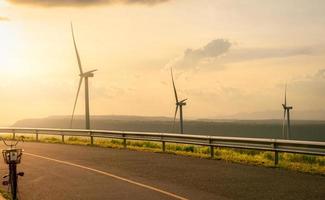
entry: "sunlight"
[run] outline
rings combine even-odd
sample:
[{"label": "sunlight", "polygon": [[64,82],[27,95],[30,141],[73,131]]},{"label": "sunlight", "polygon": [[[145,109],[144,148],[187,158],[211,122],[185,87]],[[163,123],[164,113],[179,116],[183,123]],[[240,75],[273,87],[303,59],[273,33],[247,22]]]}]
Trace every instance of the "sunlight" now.
[{"label": "sunlight", "polygon": [[7,7],[9,4],[4,0],[0,0],[0,8]]},{"label": "sunlight", "polygon": [[20,40],[19,34],[19,30],[14,24],[5,22],[0,24],[0,44],[1,42],[0,53],[1,57],[0,62],[0,69],[2,73],[7,75],[8,76],[14,77],[23,75],[27,72],[24,69],[22,61],[21,57],[19,54],[19,50],[22,45],[24,42]]}]

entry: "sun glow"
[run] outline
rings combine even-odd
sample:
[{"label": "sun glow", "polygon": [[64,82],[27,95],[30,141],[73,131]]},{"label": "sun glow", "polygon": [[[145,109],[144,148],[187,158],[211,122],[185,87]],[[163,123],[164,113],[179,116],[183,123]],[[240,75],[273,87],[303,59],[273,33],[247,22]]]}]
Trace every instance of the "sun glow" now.
[{"label": "sun glow", "polygon": [[0,8],[8,7],[10,5],[4,0],[0,0]]},{"label": "sun glow", "polygon": [[[119,115],[173,116],[175,103],[172,88],[169,66],[173,66],[176,85],[180,97],[189,98],[188,104],[184,110],[184,119],[193,118],[211,118],[235,115],[237,113],[247,113],[281,109],[283,84],[288,79],[288,91],[290,95],[290,104],[301,110],[324,109],[324,59],[325,45],[324,12],[325,3],[320,2],[314,3],[299,0],[294,6],[289,0],[275,4],[270,1],[248,1],[244,4],[234,0],[226,1],[205,0],[169,1],[151,6],[139,4],[108,4],[96,3],[112,1],[88,1],[90,6],[84,6],[81,1],[0,0],[0,73],[1,111],[0,122],[12,122],[27,117],[36,117],[54,115],[70,115],[78,82],[78,66],[73,46],[69,22],[74,22],[76,39],[84,70],[95,68],[99,70],[90,81],[90,115],[120,114]],[[77,105],[77,113],[84,114],[83,105]],[[51,2],[51,6],[45,6],[46,2]],[[81,98],[78,103],[85,104]],[[226,41],[232,44],[229,48]],[[150,2],[144,0],[136,2]],[[217,43],[220,39],[225,41]]]},{"label": "sun glow", "polygon": [[1,55],[0,64],[0,68],[1,72],[7,76],[14,77],[16,77],[22,75],[26,73],[23,66],[23,62],[21,58],[24,55],[21,55],[21,48],[24,43],[19,36],[19,29],[14,25],[16,24],[4,22],[0,24],[0,57]]}]

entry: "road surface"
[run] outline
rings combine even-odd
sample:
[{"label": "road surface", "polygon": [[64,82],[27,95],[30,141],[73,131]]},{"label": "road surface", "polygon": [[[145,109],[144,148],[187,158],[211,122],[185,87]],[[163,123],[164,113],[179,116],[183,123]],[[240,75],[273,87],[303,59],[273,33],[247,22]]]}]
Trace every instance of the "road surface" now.
[{"label": "road surface", "polygon": [[[44,199],[53,200],[59,200],[122,199],[151,199],[218,199],[222,200],[235,199],[309,199],[325,199],[325,176],[305,174],[281,169],[242,165],[222,161],[196,158],[169,154],[145,152],[85,146],[38,143],[25,143],[19,145],[25,150],[22,161],[18,167],[18,171],[24,171],[25,175],[19,182],[20,195],[22,200],[40,200]],[[5,164],[1,163],[0,168],[1,176],[8,172]],[[0,145],[2,149],[6,147]]]}]

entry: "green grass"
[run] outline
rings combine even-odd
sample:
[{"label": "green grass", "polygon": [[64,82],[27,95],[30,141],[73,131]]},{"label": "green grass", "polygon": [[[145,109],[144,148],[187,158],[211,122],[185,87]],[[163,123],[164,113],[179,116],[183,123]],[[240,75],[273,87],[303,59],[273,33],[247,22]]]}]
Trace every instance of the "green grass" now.
[{"label": "green grass", "polygon": [[[277,166],[274,166],[274,153],[272,152],[252,150],[245,150],[226,148],[215,148],[214,153],[215,157],[212,159],[223,160],[238,163],[270,167],[276,167],[291,170],[302,172],[325,175],[325,156],[317,156],[288,153],[279,153],[279,162]],[[204,146],[166,143],[166,153],[188,156],[191,156],[205,158],[210,158],[210,148]],[[127,140],[127,148],[131,150],[141,151],[160,152],[162,151],[162,144],[158,142]],[[94,146],[109,148],[123,148],[123,140],[119,139],[112,139],[94,138]],[[65,136],[64,141],[66,144],[81,145],[90,145],[90,137],[77,137]],[[40,142],[53,143],[62,143],[62,136],[42,136],[38,138]],[[35,137],[29,135],[25,136],[25,141],[36,141]],[[7,138],[10,136],[8,135],[2,136]]]},{"label": "green grass", "polygon": [[1,195],[4,199],[8,200],[12,199],[9,193],[3,189],[1,187],[0,190],[0,197]]}]

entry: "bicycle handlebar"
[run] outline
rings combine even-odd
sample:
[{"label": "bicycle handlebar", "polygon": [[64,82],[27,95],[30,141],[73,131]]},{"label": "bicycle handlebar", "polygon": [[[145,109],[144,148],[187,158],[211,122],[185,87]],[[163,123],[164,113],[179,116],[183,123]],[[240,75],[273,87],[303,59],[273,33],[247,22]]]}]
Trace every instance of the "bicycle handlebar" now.
[{"label": "bicycle handlebar", "polygon": [[[10,144],[8,144],[4,138],[0,137],[4,144],[9,147],[11,148],[17,145],[20,141],[24,142],[24,136],[20,136],[19,139],[15,140],[17,139],[11,139],[12,143]],[[13,143],[14,142],[16,143]]]}]

